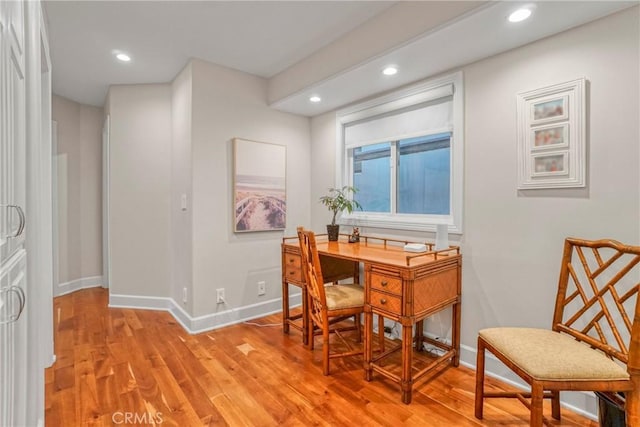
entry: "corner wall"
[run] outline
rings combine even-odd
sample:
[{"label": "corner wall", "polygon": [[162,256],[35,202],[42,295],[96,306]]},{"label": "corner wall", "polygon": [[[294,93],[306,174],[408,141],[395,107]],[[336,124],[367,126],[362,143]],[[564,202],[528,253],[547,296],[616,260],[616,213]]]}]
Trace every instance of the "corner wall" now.
[{"label": "corner wall", "polygon": [[[110,305],[168,310],[192,333],[219,327],[281,310],[281,263],[280,246],[283,236],[295,235],[296,226],[309,224],[309,175],[310,119],[273,110],[266,104],[266,81],[258,77],[198,60],[192,60],[171,84],[114,86],[110,90],[106,110],[111,116],[110,161],[111,179],[110,198],[111,273],[110,284]],[[287,229],[283,231],[233,233],[233,166],[232,141],[235,137],[286,145]],[[217,288],[225,288],[225,303],[216,304]],[[258,296],[257,281],[266,281],[266,295]],[[182,206],[182,196],[186,195],[186,210]],[[188,297],[183,301],[184,288]]]},{"label": "corner wall", "polygon": [[[465,136],[464,235],[449,237],[460,244],[463,256],[462,361],[475,367],[476,336],[479,329],[495,326],[523,326],[549,328],[551,323],[564,237],[570,236],[590,239],[611,238],[630,244],[640,244],[640,201],[639,186],[640,132],[639,127],[640,107],[639,8],[635,7],[594,22],[506,53],[463,67],[465,88]],[[576,79],[585,76],[588,81],[588,184],[586,189],[569,189],[517,191],[516,114],[516,93]],[[312,118],[312,154],[314,159],[311,200],[313,228],[320,232],[330,216],[316,204],[318,199],[333,184],[335,164],[335,112]],[[427,324],[430,332],[439,336],[450,336],[449,313],[435,315]],[[595,414],[593,398],[581,393],[566,398],[579,409]],[[363,233],[433,239],[430,233],[400,233],[387,230],[365,229]],[[489,360],[487,368],[500,375],[508,375],[506,370]]]},{"label": "corner wall", "polygon": [[171,86],[167,84],[151,84],[147,85],[133,85],[111,86],[108,97],[110,117],[110,216],[109,220],[111,252],[110,298],[116,295],[128,295],[138,297],[167,297],[170,293],[170,196],[172,119],[171,114]]},{"label": "corner wall", "polygon": [[[310,184],[309,157],[310,136],[309,119],[273,110],[267,106],[266,81],[261,78],[195,59],[191,64],[193,75],[192,135],[193,197],[193,316],[206,316],[218,313],[216,323],[238,321],[238,308],[246,308],[242,317],[253,317],[281,309],[281,264],[280,245],[283,235],[295,235],[296,226],[308,224],[310,216],[308,192]],[[287,231],[233,233],[233,168],[232,139],[237,138],[286,145]],[[216,304],[216,288],[225,288],[226,304]],[[266,280],[266,296],[257,296],[257,281]]]},{"label": "corner wall", "polygon": [[56,249],[58,256],[58,277],[54,279],[54,297],[83,287],[100,285],[102,281],[102,238],[101,234],[102,220],[102,164],[102,131],[103,109],[78,103],[53,94],[52,99],[52,119],[57,122],[57,149],[53,156],[57,167],[57,194],[53,195],[57,202],[58,223],[53,225],[58,228],[58,244]]},{"label": "corner wall", "polygon": [[[192,145],[192,68],[190,62],[178,75],[171,85],[172,95],[172,120],[170,206],[171,212],[170,247],[171,273],[170,296],[176,304],[189,313],[193,310],[192,265],[192,201],[193,197],[191,172],[192,168],[191,154]],[[186,287],[186,301],[184,301],[183,291]],[[183,196],[185,205],[183,209]]]}]

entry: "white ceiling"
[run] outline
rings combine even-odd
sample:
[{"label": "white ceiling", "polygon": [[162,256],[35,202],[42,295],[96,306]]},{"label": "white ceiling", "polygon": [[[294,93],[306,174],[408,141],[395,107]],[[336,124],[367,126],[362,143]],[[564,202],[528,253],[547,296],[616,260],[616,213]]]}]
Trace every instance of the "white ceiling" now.
[{"label": "white ceiling", "polygon": [[[159,83],[171,81],[186,64],[189,58],[194,57],[267,78],[279,72],[348,32],[393,4],[385,1],[348,1],[340,2],[318,1],[300,2],[282,1],[45,1],[45,8],[49,26],[49,39],[53,70],[53,89],[55,93],[85,104],[102,106],[109,84]],[[124,50],[133,57],[130,63],[125,64],[114,61],[113,50]]]},{"label": "white ceiling", "polygon": [[[280,110],[308,116],[313,116],[342,107],[357,100],[426,78],[524,45],[578,26],[640,3],[636,1],[562,1],[552,0],[526,4],[533,5],[534,11],[528,20],[514,24],[506,20],[510,13],[522,6],[523,2],[507,1],[503,2],[491,1],[451,21],[444,25],[394,49],[376,56],[356,66],[318,82],[289,96],[274,102],[271,106]],[[400,71],[390,78],[379,73],[387,63],[397,65]],[[319,94],[322,98],[322,104],[309,103],[310,94]]]},{"label": "white ceiling", "polygon": [[[53,92],[88,105],[103,105],[108,86],[114,84],[157,83],[170,82],[192,56],[267,78],[287,69],[331,43],[339,43],[341,38],[369,20],[388,11],[395,2],[367,1],[306,2],[288,1],[227,1],[144,1],[140,2],[102,1],[69,2],[63,1],[46,1],[45,8],[49,23],[50,48],[53,65]],[[472,10],[392,49],[382,52],[358,64],[319,80],[272,104],[274,108],[310,116],[337,108],[364,97],[400,86],[531,42],[585,23],[638,3],[607,1],[545,1],[536,3],[532,18],[518,25],[506,22],[507,15],[522,2],[481,2]],[[379,70],[387,63],[399,64],[400,72],[391,78],[382,77]],[[134,59],[129,63],[118,63],[112,55],[115,50],[127,51]],[[312,105],[308,100],[310,93],[320,93],[324,102]]]}]

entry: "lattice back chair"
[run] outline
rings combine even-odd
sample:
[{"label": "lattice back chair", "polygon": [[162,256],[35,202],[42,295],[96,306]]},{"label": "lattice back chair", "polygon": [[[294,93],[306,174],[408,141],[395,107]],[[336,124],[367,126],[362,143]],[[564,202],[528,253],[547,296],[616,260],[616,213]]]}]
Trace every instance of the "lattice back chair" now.
[{"label": "lattice back chair", "polygon": [[[552,330],[525,328],[492,328],[479,331],[477,361],[475,407],[475,417],[483,419],[483,398],[502,397],[516,397],[531,410],[530,425],[538,427],[549,423],[543,416],[543,398],[550,398],[552,418],[560,419],[559,391],[563,390],[600,391],[617,401],[621,401],[617,392],[624,392],[626,397],[625,408],[627,426],[640,426],[640,306],[638,302],[638,291],[640,284],[640,247],[624,245],[614,240],[591,241],[568,238],[565,243],[553,320]],[[532,392],[484,392],[485,350],[488,350],[530,385]]]},{"label": "lattice back chair", "polygon": [[[316,246],[315,234],[298,226],[297,230],[300,244],[303,274],[305,274],[307,288],[309,321],[308,334],[309,347],[313,351],[315,331],[321,331],[323,339],[323,375],[330,375],[329,361],[331,358],[351,356],[364,353],[362,349],[357,349],[340,333],[355,330],[357,334],[357,341],[361,342],[361,333],[360,316],[364,310],[364,291],[358,284],[324,285],[320,260]],[[330,353],[330,336],[332,332],[346,345],[347,351],[338,353]],[[354,326],[341,326],[338,322],[349,318],[353,316]]]}]

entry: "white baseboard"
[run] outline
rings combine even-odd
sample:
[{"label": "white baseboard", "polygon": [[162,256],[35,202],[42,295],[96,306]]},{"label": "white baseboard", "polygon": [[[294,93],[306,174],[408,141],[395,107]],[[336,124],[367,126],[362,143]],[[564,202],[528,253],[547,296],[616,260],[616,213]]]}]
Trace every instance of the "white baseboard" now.
[{"label": "white baseboard", "polygon": [[103,278],[102,276],[92,276],[78,279],[63,283],[61,283],[54,287],[54,297],[65,295],[78,290],[102,286]]},{"label": "white baseboard", "polygon": [[208,330],[212,330],[275,313],[282,311],[282,299],[278,298],[259,303],[237,308],[228,309],[207,315],[195,317],[191,319],[191,328],[192,333],[200,333]]},{"label": "white baseboard", "polygon": [[[114,294],[110,293],[109,298],[109,307],[120,308],[146,309],[168,311],[183,327],[189,334],[195,334],[217,329],[282,311],[282,299],[278,298],[237,308],[228,309],[202,316],[194,317],[189,314],[178,304],[172,298],[135,296]],[[290,294],[290,307],[301,305],[301,294]]]},{"label": "white baseboard", "polygon": [[171,298],[127,295],[115,294],[109,292],[109,307],[118,308],[146,309],[153,310],[169,311],[172,305],[175,304]]}]

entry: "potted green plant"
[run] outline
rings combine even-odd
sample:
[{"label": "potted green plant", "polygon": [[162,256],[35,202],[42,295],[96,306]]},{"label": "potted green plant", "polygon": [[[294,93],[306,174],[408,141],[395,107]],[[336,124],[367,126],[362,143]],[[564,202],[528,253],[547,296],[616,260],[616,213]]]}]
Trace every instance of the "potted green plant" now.
[{"label": "potted green plant", "polygon": [[331,224],[327,224],[328,241],[337,241],[339,234],[339,226],[336,222],[336,217],[338,212],[346,211],[350,213],[355,209],[361,209],[361,205],[354,199],[349,197],[349,194],[355,195],[357,189],[351,186],[345,186],[340,189],[336,188],[330,188],[327,195],[320,197],[320,202],[328,208],[333,214]]}]

